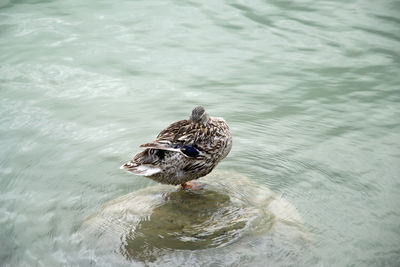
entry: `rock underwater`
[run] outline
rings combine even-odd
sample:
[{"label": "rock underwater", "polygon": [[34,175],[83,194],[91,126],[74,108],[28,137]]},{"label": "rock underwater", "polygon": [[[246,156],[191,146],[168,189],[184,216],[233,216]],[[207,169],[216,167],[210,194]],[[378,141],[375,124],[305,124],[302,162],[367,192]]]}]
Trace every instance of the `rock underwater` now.
[{"label": "rock underwater", "polygon": [[236,172],[217,170],[200,180],[207,185],[203,190],[195,191],[183,190],[175,186],[157,184],[120,197],[105,204],[102,208],[85,219],[82,228],[82,234],[93,237],[92,241],[98,257],[111,252],[122,255],[126,260],[147,263],[168,265],[205,264],[258,264],[268,259],[271,264],[296,262],[308,245],[309,238],[297,209],[287,201],[267,188]]}]

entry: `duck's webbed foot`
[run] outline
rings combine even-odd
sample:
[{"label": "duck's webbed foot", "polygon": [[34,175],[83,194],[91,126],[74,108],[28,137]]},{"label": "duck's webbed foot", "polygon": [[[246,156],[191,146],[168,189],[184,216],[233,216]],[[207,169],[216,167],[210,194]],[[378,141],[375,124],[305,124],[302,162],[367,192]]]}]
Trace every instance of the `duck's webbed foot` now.
[{"label": "duck's webbed foot", "polygon": [[192,180],[181,184],[182,189],[187,190],[200,190],[204,189],[204,188],[206,184],[200,182],[195,180]]}]

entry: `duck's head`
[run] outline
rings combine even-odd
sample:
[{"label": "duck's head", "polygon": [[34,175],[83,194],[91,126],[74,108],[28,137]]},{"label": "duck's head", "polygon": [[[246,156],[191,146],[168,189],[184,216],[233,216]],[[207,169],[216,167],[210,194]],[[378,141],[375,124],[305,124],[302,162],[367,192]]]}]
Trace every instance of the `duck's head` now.
[{"label": "duck's head", "polygon": [[208,114],[206,113],[204,108],[202,106],[198,106],[193,109],[191,114],[189,118],[190,121],[194,123],[201,123],[205,124],[209,119],[210,118]]}]

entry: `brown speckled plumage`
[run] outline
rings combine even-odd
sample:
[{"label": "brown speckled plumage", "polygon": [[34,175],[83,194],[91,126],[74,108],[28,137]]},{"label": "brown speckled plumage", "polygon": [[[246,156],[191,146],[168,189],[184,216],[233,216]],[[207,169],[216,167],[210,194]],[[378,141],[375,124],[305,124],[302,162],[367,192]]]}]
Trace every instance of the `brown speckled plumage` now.
[{"label": "brown speckled plumage", "polygon": [[172,123],[166,128],[158,134],[156,140],[139,146],[146,149],[138,153],[131,161],[121,166],[121,168],[138,175],[143,175],[160,183],[176,185],[204,176],[211,172],[216,165],[230,152],[232,144],[232,139],[229,128],[224,119],[215,117],[209,117],[203,107],[195,107],[188,120],[183,120]]}]

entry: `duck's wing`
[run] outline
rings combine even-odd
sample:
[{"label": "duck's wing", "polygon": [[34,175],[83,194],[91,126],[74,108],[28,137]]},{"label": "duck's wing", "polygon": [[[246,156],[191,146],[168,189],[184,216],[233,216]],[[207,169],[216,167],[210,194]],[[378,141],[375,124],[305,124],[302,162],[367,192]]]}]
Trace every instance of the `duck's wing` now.
[{"label": "duck's wing", "polygon": [[197,140],[200,135],[201,127],[199,124],[194,124],[187,120],[182,120],[173,123],[159,133],[157,137],[154,141],[140,145],[140,147],[145,148],[151,148],[171,151],[180,152],[186,156],[191,157],[196,156],[200,154],[199,147]]}]

